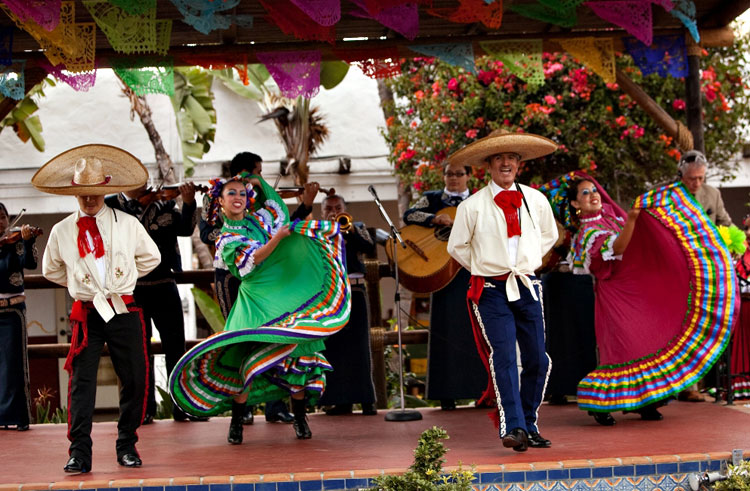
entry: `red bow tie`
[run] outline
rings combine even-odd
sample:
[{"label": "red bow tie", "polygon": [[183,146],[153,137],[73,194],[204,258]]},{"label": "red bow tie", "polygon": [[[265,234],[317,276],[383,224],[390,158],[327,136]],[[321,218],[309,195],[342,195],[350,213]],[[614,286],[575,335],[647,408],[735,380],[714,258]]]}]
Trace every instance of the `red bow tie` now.
[{"label": "red bow tie", "polygon": [[[105,252],[101,235],[98,228],[94,217],[80,217],[77,223],[79,231],[78,238],[78,246],[80,257],[85,257],[86,254],[90,252],[94,253],[95,258],[99,258],[103,256]],[[87,230],[91,236],[94,247],[92,250],[87,239],[86,234]]]},{"label": "red bow tie", "polygon": [[507,225],[507,232],[508,238],[518,235],[519,237],[521,235],[521,231],[518,211],[522,203],[523,195],[518,191],[502,191],[495,196],[494,199],[495,203],[503,210]]}]

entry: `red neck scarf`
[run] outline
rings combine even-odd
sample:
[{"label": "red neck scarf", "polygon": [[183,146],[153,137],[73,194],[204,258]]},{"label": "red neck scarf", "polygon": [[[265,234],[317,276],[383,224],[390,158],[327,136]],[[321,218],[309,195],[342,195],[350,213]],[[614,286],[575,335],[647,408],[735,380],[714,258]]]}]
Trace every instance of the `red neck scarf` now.
[{"label": "red neck scarf", "polygon": [[[95,217],[81,216],[77,223],[79,231],[78,238],[78,246],[80,257],[84,257],[89,252],[94,253],[95,258],[99,258],[103,256],[105,252],[101,235],[97,226]],[[90,246],[86,234],[88,230],[94,245],[93,251]]]},{"label": "red neck scarf", "polygon": [[507,232],[508,238],[518,235],[519,237],[521,235],[521,231],[519,219],[519,209],[522,203],[523,195],[518,191],[509,191],[502,191],[495,196],[494,199],[495,203],[503,210],[507,225]]}]

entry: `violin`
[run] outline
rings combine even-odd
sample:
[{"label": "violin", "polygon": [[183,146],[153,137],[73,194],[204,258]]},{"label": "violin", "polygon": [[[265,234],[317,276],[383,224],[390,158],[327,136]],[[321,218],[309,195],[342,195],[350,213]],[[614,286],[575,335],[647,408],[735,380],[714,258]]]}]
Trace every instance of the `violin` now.
[{"label": "violin", "polygon": [[[137,198],[137,200],[144,208],[157,201],[167,201],[175,199],[181,194],[179,188],[182,184],[173,184],[171,185],[165,185],[155,189],[148,189],[144,194]],[[204,185],[195,184],[194,187],[196,192],[206,193],[209,191],[209,187]]]},{"label": "violin", "polygon": [[[297,186],[287,187],[281,186],[276,191],[282,199],[292,198],[300,196],[304,193],[305,188]],[[327,196],[332,196],[336,194],[335,188],[320,188],[319,192],[324,194]]]},{"label": "violin", "polygon": [[[13,227],[0,237],[0,246],[2,246],[15,243],[22,239],[22,231],[21,227]],[[33,237],[37,237],[43,234],[43,230],[40,228],[32,226],[28,226]]]}]

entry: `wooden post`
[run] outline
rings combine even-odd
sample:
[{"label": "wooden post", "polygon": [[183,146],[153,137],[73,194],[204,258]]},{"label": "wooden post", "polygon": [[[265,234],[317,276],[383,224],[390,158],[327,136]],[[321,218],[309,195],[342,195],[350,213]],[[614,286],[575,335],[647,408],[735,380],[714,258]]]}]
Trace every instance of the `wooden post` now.
[{"label": "wooden post", "polygon": [[702,101],[700,87],[700,68],[701,46],[695,43],[691,39],[687,46],[688,70],[688,76],[685,80],[686,90],[686,108],[688,128],[692,134],[695,149],[705,153],[703,126]]},{"label": "wooden post", "polygon": [[381,327],[377,327],[370,330],[372,359],[372,373],[378,409],[387,409],[388,397],[386,383],[386,374],[384,354],[385,342],[385,336],[386,330]]}]

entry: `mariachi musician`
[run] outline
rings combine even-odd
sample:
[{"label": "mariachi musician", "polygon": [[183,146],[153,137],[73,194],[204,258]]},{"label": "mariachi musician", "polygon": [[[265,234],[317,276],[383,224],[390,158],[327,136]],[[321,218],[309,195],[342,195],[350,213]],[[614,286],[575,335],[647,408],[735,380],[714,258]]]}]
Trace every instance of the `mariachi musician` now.
[{"label": "mariachi musician", "polygon": [[[147,339],[151,339],[152,321],[159,332],[165,357],[168,378],[177,362],[186,350],[182,302],[173,273],[183,271],[177,236],[191,236],[199,218],[195,197],[196,187],[191,183],[184,183],[168,194],[161,190],[150,190],[146,184],[136,189],[105,197],[105,204],[113,209],[120,210],[137,218],[157,245],[161,256],[161,262],[153,271],[137,280],[134,292],[135,303],[143,310]],[[149,381],[146,411],[142,424],[151,424],[156,413],[155,384],[152,347],[149,341],[148,346],[149,361]],[[193,421],[206,420],[183,412],[179,407],[174,406],[173,417],[174,421]],[[178,207],[175,199],[178,193],[183,203]]]},{"label": "mariachi musician", "polygon": [[[487,373],[477,352],[471,324],[466,305],[466,297],[470,274],[463,267],[448,285],[431,294],[430,309],[430,332],[428,346],[428,362],[426,399],[440,400],[442,410],[455,410],[457,399],[478,399],[487,387],[488,381]],[[455,207],[470,195],[468,181],[471,175],[471,167],[448,163],[443,168],[444,189],[440,191],[428,191],[403,215],[404,222],[408,225],[416,224],[426,227],[450,227],[453,223],[451,215],[439,212],[446,208]]]},{"label": "mariachi musician", "polygon": [[23,225],[19,230],[11,231],[9,224],[9,216],[5,205],[0,202],[0,425],[4,426],[15,425],[17,430],[22,431],[28,430],[31,416],[31,406],[27,343],[26,316],[23,269],[33,269],[37,267],[38,254],[36,246],[34,229],[28,225]]},{"label": "mariachi musician", "polygon": [[345,242],[346,266],[351,285],[351,311],[349,321],[341,330],[326,339],[325,356],[334,369],[326,375],[326,389],[319,401],[320,406],[333,406],[325,410],[327,415],[343,415],[352,413],[354,403],[361,405],[363,415],[377,415],[375,389],[372,376],[369,311],[364,281],[365,268],[361,257],[375,255],[375,243],[363,222],[353,222],[346,208],[346,202],[342,196],[334,194],[324,198],[321,204],[322,218],[340,223]]}]

